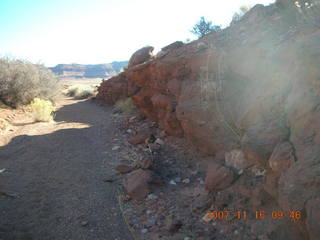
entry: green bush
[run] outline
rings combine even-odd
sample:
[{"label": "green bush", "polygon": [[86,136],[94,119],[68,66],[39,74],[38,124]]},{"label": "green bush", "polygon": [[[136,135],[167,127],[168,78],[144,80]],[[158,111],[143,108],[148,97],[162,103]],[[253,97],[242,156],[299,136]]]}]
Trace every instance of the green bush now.
[{"label": "green bush", "polygon": [[70,86],[65,92],[66,95],[72,97],[76,98],[77,99],[83,99],[87,98],[91,96],[94,96],[96,92],[96,87],[88,85],[80,84],[75,84],[77,85]]},{"label": "green bush", "polygon": [[208,21],[202,16],[199,21],[199,22],[194,25],[192,30],[190,31],[199,38],[201,38],[208,34],[212,32],[217,31],[221,29],[220,26],[216,25],[212,25],[212,22],[210,21]]},{"label": "green bush", "polygon": [[13,60],[6,58],[0,58],[0,100],[7,105],[14,107],[30,103],[33,99],[37,97],[45,99],[52,99],[58,92],[58,79],[52,72],[42,65],[37,64],[33,64],[27,61],[19,60]]}]

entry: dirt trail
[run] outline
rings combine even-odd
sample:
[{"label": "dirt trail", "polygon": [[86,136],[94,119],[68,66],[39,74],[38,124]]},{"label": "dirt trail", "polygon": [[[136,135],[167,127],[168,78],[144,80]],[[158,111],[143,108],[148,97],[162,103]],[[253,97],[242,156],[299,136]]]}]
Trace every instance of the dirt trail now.
[{"label": "dirt trail", "polygon": [[34,123],[19,126],[19,135],[13,138],[6,146],[0,147],[0,169],[6,168],[6,172],[0,173],[0,240],[45,240],[49,239],[64,240],[103,240],[128,240],[132,239],[121,214],[116,196],[116,184],[102,181],[113,174],[111,165],[115,158],[112,154],[111,148],[113,123],[111,119],[111,109],[99,106],[90,100],[84,101],[77,101],[69,99],[63,99],[58,103],[62,106],[58,111],[55,119],[57,123]]}]

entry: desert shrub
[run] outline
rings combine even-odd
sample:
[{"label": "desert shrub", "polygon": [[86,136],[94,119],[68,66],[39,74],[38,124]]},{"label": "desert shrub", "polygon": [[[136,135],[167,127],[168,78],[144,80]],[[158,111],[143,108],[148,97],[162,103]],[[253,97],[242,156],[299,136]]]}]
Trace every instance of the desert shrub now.
[{"label": "desert shrub", "polygon": [[73,97],[79,99],[83,99],[87,98],[91,96],[94,96],[96,92],[96,87],[88,85],[80,84],[75,84],[77,85],[70,86],[65,92],[67,96]]},{"label": "desert shrub", "polygon": [[137,110],[131,98],[125,98],[127,99],[122,99],[117,101],[115,104],[115,112],[118,113],[122,113],[129,114],[133,113]]},{"label": "desert shrub", "polygon": [[12,60],[8,58],[0,58],[0,100],[4,103],[13,107],[30,103],[33,99],[37,97],[45,99],[53,99],[58,91],[58,79],[52,72],[42,65],[37,64],[33,64],[27,61],[19,60]]},{"label": "desert shrub", "polygon": [[36,98],[31,102],[30,107],[33,117],[35,121],[44,122],[49,122],[53,120],[55,108],[52,103],[51,101],[38,98]]}]

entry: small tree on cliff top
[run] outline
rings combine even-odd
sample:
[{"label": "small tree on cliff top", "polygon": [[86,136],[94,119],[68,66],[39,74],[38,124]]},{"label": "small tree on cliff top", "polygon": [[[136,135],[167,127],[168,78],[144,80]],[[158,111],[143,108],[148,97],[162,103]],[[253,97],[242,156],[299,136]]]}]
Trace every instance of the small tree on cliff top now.
[{"label": "small tree on cliff top", "polygon": [[212,32],[212,31],[216,31],[220,29],[220,26],[212,25],[212,23],[211,21],[207,21],[203,16],[200,19],[200,21],[194,25],[192,30],[190,31],[194,34],[199,38],[201,38],[206,35]]}]

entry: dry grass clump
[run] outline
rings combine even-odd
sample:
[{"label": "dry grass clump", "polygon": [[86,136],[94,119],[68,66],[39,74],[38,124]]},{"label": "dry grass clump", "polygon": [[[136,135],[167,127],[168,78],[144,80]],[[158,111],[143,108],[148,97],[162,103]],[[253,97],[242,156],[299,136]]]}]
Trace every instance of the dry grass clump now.
[{"label": "dry grass clump", "polygon": [[56,76],[49,70],[45,66],[37,64],[33,64],[27,61],[21,60],[12,60],[8,58],[0,58],[0,99],[3,103],[12,107],[16,107],[22,105],[29,104],[34,98],[51,99],[55,97],[58,92],[58,80]]},{"label": "dry grass clump", "polygon": [[46,100],[38,98],[36,98],[31,102],[30,106],[29,104],[34,120],[38,122],[48,122],[53,121],[54,114],[55,108],[52,103],[51,101]]},{"label": "dry grass clump", "polygon": [[117,101],[115,104],[114,109],[115,107],[115,112],[118,113],[130,114],[136,112],[137,110],[137,109],[133,102],[131,98],[125,98],[127,99],[122,99]]},{"label": "dry grass clump", "polygon": [[68,96],[73,97],[77,99],[84,99],[95,95],[96,93],[96,87],[88,85],[80,84],[75,84],[77,85],[70,86],[64,93]]}]

